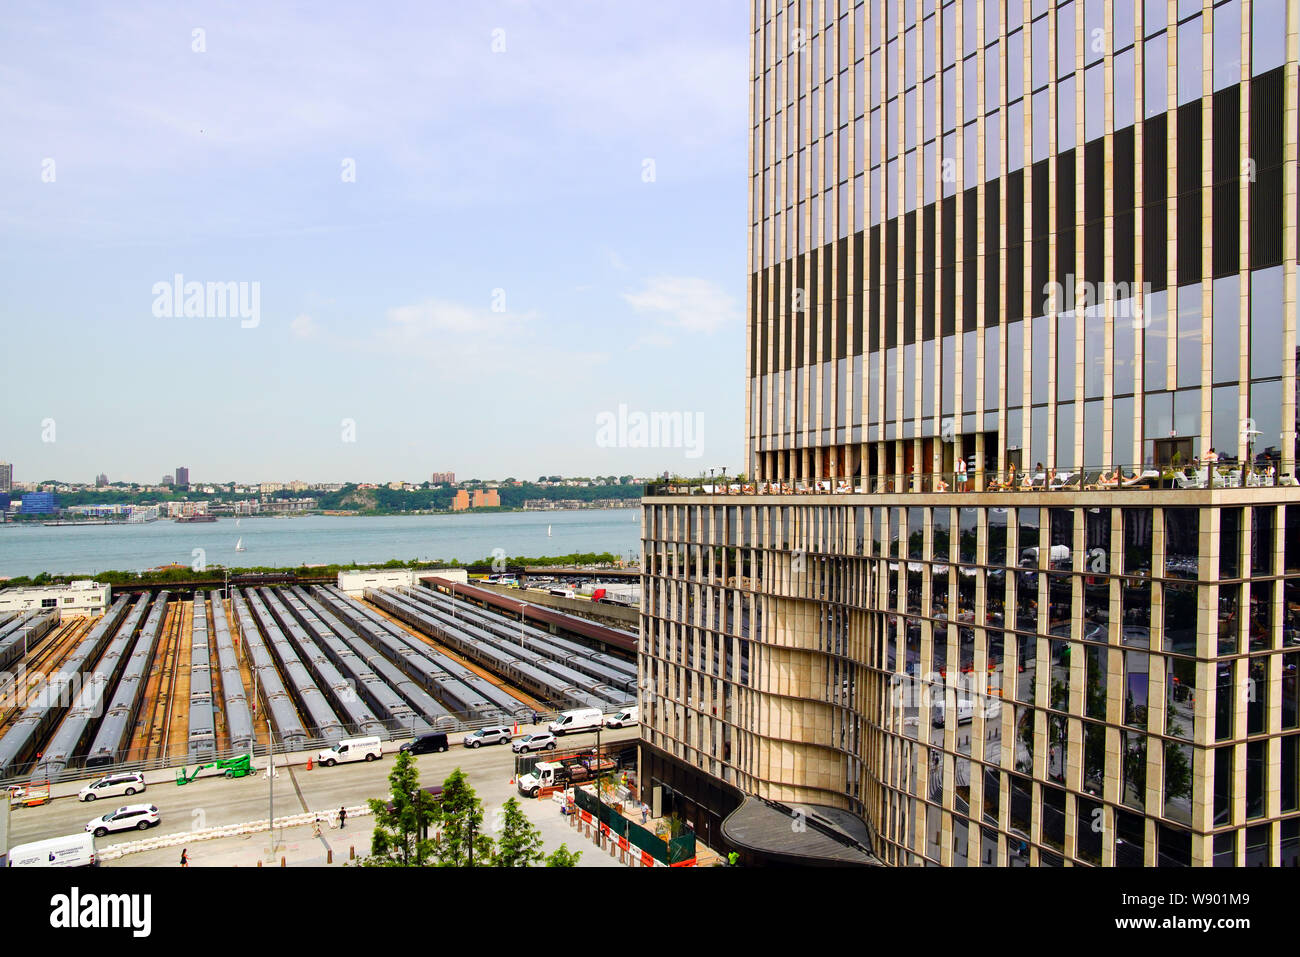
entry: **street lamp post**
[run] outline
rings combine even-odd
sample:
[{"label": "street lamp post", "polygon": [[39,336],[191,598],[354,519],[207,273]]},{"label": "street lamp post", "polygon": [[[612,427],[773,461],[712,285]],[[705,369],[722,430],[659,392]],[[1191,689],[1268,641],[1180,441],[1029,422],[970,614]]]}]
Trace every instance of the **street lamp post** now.
[{"label": "street lamp post", "polygon": [[597,739],[596,746],[594,775],[596,784],[599,811],[597,823],[598,827],[599,846],[604,848],[603,813],[602,773],[601,746],[601,733],[603,726],[603,715],[601,722],[597,727],[596,732]]}]

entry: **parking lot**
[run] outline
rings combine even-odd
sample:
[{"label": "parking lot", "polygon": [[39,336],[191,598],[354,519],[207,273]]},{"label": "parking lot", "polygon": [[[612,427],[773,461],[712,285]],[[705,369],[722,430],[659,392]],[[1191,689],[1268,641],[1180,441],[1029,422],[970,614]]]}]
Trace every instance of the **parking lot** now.
[{"label": "parking lot", "polygon": [[[64,785],[56,793],[73,792],[42,807],[13,809],[10,820],[11,845],[81,832],[91,818],[125,804],[146,803],[159,807],[162,823],[149,831],[106,836],[96,842],[102,853],[117,844],[196,832],[227,825],[262,822],[258,833],[198,841],[188,848],[191,866],[277,866],[282,855],[290,865],[324,865],[331,849],[335,865],[348,861],[350,847],[360,856],[368,853],[373,823],[369,816],[356,816],[342,832],[336,828],[338,807],[364,805],[367,799],[386,797],[393,758],[387,753],[382,761],[306,770],[305,763],[279,767],[271,787],[264,771],[242,779],[201,778],[181,788],[175,784],[175,770],[148,773],[148,789],[138,796],[81,803],[74,792],[90,780]],[[518,797],[530,819],[541,830],[547,854],[564,842],[585,852],[580,866],[619,866],[570,830],[556,803],[520,798],[512,782],[515,755],[504,745],[467,750],[455,738],[450,751],[416,757],[424,786],[439,784],[458,766],[464,771],[483,804],[486,826],[491,827],[495,811],[511,796]],[[315,811],[326,821],[320,840],[314,837],[311,825],[286,829],[272,852],[265,827],[272,798],[275,818]],[[104,863],[108,866],[176,866],[180,857],[180,846],[131,853]],[[601,743],[636,739],[637,728],[603,731]],[[577,734],[561,739],[566,747],[594,746],[595,734]],[[535,729],[520,726],[520,735]]]}]

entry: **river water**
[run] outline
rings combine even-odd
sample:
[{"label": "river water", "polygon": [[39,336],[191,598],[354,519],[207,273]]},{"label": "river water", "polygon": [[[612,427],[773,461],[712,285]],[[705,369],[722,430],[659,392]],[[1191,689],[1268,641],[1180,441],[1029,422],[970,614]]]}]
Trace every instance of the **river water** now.
[{"label": "river water", "polygon": [[[304,564],[381,563],[391,559],[473,561],[492,556],[495,549],[504,549],[505,555],[535,557],[586,552],[609,552],[625,559],[639,555],[641,524],[639,508],[617,509],[378,517],[314,516],[284,518],[252,517],[222,518],[214,523],[179,523],[165,519],[146,524],[73,527],[20,523],[0,524],[0,578],[40,574],[92,574],[106,570],[141,571],[173,562],[191,566],[201,557],[207,566],[252,567],[292,567]],[[234,550],[241,538],[244,552]]]}]

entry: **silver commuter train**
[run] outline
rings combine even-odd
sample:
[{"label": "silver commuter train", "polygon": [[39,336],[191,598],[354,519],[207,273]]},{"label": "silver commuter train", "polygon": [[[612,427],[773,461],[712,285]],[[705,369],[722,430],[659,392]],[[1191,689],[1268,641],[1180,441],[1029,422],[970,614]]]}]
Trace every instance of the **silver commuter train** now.
[{"label": "silver commuter train", "polygon": [[130,605],[126,596],[120,596],[53,674],[48,677],[40,692],[33,696],[29,689],[28,695],[33,700],[0,739],[0,779],[12,774],[38,754],[47,733],[67,712],[73,702],[71,697],[80,686],[83,674],[103,650],[126,615]]},{"label": "silver commuter train", "polygon": [[206,597],[204,591],[195,591],[193,598],[193,617],[191,637],[189,722],[187,745],[188,761],[197,762],[209,759],[216,752],[215,720]]},{"label": "silver commuter train", "polygon": [[86,768],[108,767],[120,760],[126,751],[142,704],[154,653],[165,620],[170,594],[164,589],[155,601],[128,658],[107,710],[92,741],[85,763]]}]

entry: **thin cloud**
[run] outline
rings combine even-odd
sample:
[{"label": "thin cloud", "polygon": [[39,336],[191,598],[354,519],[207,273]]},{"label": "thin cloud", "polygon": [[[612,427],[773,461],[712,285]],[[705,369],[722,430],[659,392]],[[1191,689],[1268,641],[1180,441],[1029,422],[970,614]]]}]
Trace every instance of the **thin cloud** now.
[{"label": "thin cloud", "polygon": [[735,298],[727,293],[716,283],[701,278],[689,277],[662,276],[648,279],[641,290],[622,294],[622,298],[639,314],[694,333],[713,333],[741,319],[741,310]]},{"label": "thin cloud", "polygon": [[303,313],[294,318],[291,323],[290,327],[292,334],[298,338],[305,339],[313,338],[317,332],[317,328],[314,320],[310,315]]}]

